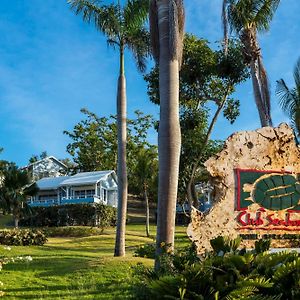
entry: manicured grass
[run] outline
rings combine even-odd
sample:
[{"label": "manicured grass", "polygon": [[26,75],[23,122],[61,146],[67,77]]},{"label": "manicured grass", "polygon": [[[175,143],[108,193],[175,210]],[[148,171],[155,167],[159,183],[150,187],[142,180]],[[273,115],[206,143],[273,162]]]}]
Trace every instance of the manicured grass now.
[{"label": "manicured grass", "polygon": [[[145,236],[145,225],[127,225],[126,246],[126,258],[113,258],[115,232],[114,229],[108,229],[101,235],[78,238],[52,238],[43,246],[12,247],[11,251],[4,250],[0,245],[0,255],[17,256],[32,256],[33,262],[19,262],[6,265],[1,273],[1,280],[4,284],[3,290],[6,294],[3,299],[125,299],[132,299],[131,285],[132,281],[132,267],[139,262],[149,266],[153,266],[153,260],[144,258],[133,257],[134,249],[141,244],[154,242]],[[176,240],[176,246],[181,247],[188,244],[185,227],[177,227]],[[155,226],[151,226],[151,233],[155,233]]]}]

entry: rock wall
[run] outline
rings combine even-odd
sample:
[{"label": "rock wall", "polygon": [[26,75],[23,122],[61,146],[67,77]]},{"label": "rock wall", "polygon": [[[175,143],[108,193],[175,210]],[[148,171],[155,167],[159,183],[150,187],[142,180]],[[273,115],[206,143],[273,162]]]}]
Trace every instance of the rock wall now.
[{"label": "rock wall", "polygon": [[[190,238],[197,243],[198,251],[200,253],[210,248],[210,240],[220,235],[229,236],[233,238],[240,234],[282,234],[287,233],[300,234],[299,230],[300,226],[294,226],[287,230],[278,230],[278,228],[284,228],[283,221],[280,221],[282,226],[278,227],[275,223],[266,227],[258,226],[254,229],[255,226],[241,226],[237,219],[242,214],[237,208],[237,194],[238,192],[236,170],[241,169],[258,170],[272,172],[282,172],[294,174],[300,173],[300,148],[296,145],[294,135],[292,130],[288,125],[283,123],[278,128],[266,127],[253,131],[245,131],[236,133],[228,138],[222,151],[218,154],[207,161],[205,165],[211,176],[215,190],[213,206],[208,214],[204,215],[195,209],[192,212],[192,220],[188,227],[187,231]],[[247,220],[243,218],[249,223],[251,212],[259,220],[257,216],[258,212],[262,215],[275,217],[279,220],[284,220],[287,211],[275,211],[263,208],[257,203],[249,198],[247,201],[252,201],[248,208],[249,215]],[[290,241],[274,240],[272,245],[284,247],[288,245]],[[300,213],[290,213],[288,217],[295,221],[300,219]],[[254,241],[244,241],[246,245],[251,245]],[[262,222],[265,222],[261,216]]]}]

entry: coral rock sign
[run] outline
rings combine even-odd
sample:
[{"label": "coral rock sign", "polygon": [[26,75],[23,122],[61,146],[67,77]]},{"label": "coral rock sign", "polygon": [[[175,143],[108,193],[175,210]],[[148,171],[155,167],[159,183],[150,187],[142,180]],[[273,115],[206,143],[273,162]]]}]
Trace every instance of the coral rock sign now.
[{"label": "coral rock sign", "polygon": [[222,151],[204,164],[211,176],[215,191],[213,207],[205,216],[194,208],[192,212],[192,221],[188,227],[188,234],[192,240],[196,242],[199,253],[210,248],[209,240],[219,235],[235,237],[241,235],[244,239],[246,245],[252,244],[255,239],[262,237],[273,237],[273,246],[284,247],[291,245],[295,238],[299,238],[300,230],[300,148],[296,145],[293,131],[288,125],[283,123],[277,128],[266,127],[253,131],[238,132],[228,138]]}]

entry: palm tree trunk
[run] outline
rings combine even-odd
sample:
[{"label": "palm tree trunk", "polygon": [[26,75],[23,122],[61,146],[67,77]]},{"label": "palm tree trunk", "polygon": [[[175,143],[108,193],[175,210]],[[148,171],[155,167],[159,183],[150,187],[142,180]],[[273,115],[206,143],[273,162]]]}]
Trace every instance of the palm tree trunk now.
[{"label": "palm tree trunk", "polygon": [[15,228],[18,228],[19,226],[19,216],[15,216],[14,218],[14,222]]},{"label": "palm tree trunk", "polygon": [[126,223],[127,201],[127,180],[126,157],[126,142],[127,138],[126,121],[126,81],[124,71],[124,48],[121,44],[120,49],[120,73],[118,81],[117,110],[118,143],[118,164],[117,168],[118,184],[118,201],[117,224],[116,234],[115,249],[115,256],[125,256],[125,233]]},{"label": "palm tree trunk", "polygon": [[181,141],[179,117],[179,64],[178,59],[171,59],[170,51],[169,8],[169,0],[161,0],[157,2],[158,19],[159,41],[159,81],[160,103],[160,118],[158,138],[159,166],[158,206],[157,217],[156,262],[155,260],[155,268],[159,269],[160,265],[159,260],[159,256],[161,253],[161,243],[165,243],[172,250],[174,246],[175,220],[178,183],[179,163]]},{"label": "palm tree trunk", "polygon": [[256,61],[253,61],[253,59],[250,63],[250,69],[252,82],[254,94],[255,101],[259,114],[261,125],[263,127],[269,126],[269,123],[265,113],[265,111],[262,99],[260,84],[258,76],[258,69]]},{"label": "palm tree trunk", "polygon": [[149,207],[149,201],[148,197],[147,188],[145,184],[144,185],[144,197],[146,213],[146,236],[149,237],[150,237],[150,225],[149,218],[150,220]]}]

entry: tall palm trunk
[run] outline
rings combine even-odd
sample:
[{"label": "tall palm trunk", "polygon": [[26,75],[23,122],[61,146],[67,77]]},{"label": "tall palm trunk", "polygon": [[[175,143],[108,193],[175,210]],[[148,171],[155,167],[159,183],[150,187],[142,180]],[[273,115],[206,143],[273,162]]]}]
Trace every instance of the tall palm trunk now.
[{"label": "tall palm trunk", "polygon": [[118,81],[117,108],[118,146],[118,164],[117,168],[118,184],[118,204],[117,221],[117,225],[115,247],[115,256],[125,256],[125,233],[126,223],[127,201],[127,180],[126,157],[126,141],[127,137],[126,120],[126,82],[124,70],[124,47],[122,44],[120,47],[120,72]]},{"label": "tall palm trunk", "polygon": [[[156,250],[157,258],[161,253],[161,243],[168,244],[172,250],[174,245],[175,219],[177,194],[180,150],[181,142],[179,115],[179,62],[177,57],[172,59],[170,48],[169,0],[161,0],[157,2],[159,41],[159,81],[160,103],[160,119],[158,137],[159,163],[158,209],[157,214],[157,231]],[[160,269],[158,257],[155,262],[155,268]]]},{"label": "tall palm trunk", "polygon": [[262,127],[268,126],[272,126],[272,123],[270,111],[271,104],[270,103],[270,98],[269,87],[267,78],[265,70],[262,63],[261,51],[260,47],[258,43],[256,29],[255,27],[249,27],[244,29],[240,36],[241,42],[243,43],[245,62],[249,64],[250,68],[252,82],[254,94],[255,101],[259,115],[260,121]]},{"label": "tall palm trunk", "polygon": [[269,123],[266,116],[265,111],[265,110],[262,99],[261,89],[259,80],[258,69],[257,65],[255,61],[251,61],[250,66],[250,68],[252,83],[254,94],[255,101],[259,114],[261,125],[262,127],[269,126]]},{"label": "tall palm trunk", "polygon": [[147,190],[147,186],[148,185],[144,184],[143,189],[144,198],[146,214],[146,236],[149,237],[150,237],[150,223],[149,218],[150,220],[149,206],[149,202]]}]

